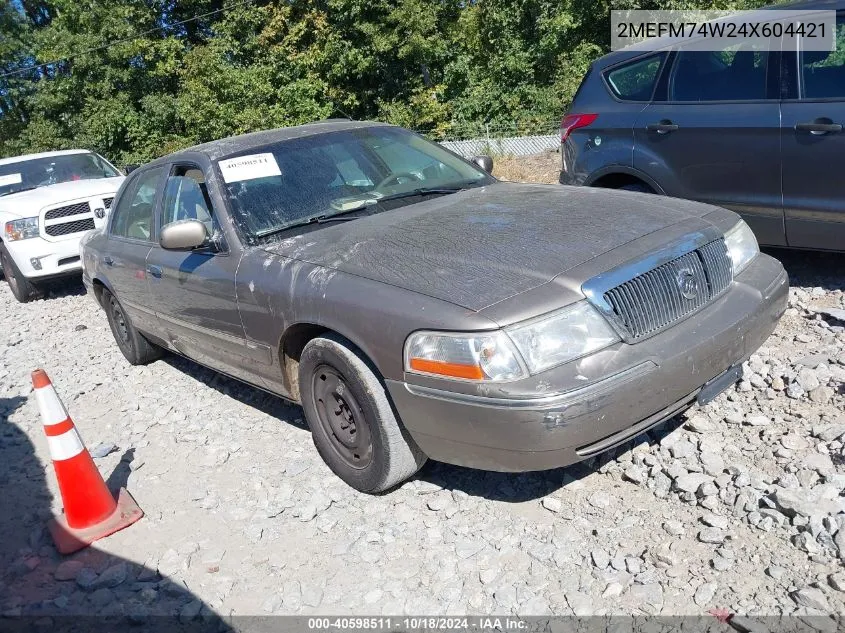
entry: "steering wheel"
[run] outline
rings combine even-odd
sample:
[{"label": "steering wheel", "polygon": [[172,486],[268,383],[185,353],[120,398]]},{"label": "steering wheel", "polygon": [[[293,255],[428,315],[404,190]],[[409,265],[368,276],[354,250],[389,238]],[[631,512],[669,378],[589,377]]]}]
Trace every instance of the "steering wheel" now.
[{"label": "steering wheel", "polygon": [[418,175],[411,172],[399,172],[390,175],[383,179],[375,188],[376,190],[380,190],[389,184],[394,181],[398,184],[401,184],[401,179],[406,179],[406,181],[420,181],[423,179]]}]

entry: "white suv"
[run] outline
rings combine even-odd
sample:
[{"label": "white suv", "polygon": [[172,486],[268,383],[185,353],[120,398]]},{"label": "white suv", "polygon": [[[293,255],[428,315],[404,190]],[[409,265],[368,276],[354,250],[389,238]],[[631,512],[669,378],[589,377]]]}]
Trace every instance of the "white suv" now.
[{"label": "white suv", "polygon": [[22,303],[38,295],[38,281],[81,273],[79,242],[84,232],[103,226],[112,201],[124,178],[116,168],[98,154],[84,150],[65,150],[0,159],[0,263],[12,293]]}]

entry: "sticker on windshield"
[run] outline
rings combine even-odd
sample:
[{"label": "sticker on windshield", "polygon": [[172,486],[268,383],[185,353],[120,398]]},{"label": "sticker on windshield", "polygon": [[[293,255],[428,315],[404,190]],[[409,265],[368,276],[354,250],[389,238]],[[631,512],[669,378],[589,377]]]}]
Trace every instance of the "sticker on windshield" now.
[{"label": "sticker on windshield", "polygon": [[20,173],[15,173],[11,174],[5,175],[0,175],[0,186],[6,186],[16,184],[20,184],[22,181],[22,177]]},{"label": "sticker on windshield", "polygon": [[243,156],[236,158],[219,161],[219,165],[225,182],[229,183],[273,176],[280,176],[281,172],[275,158],[271,152]]}]

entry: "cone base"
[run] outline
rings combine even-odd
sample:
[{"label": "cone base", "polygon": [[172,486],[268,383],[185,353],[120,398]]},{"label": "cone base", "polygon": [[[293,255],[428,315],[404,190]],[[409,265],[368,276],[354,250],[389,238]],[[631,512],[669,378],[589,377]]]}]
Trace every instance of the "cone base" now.
[{"label": "cone base", "polygon": [[90,527],[77,529],[69,527],[63,515],[50,520],[48,527],[58,551],[62,554],[69,554],[89,546],[92,542],[110,535],[138,521],[144,514],[127,490],[122,487],[119,491],[116,510],[108,517],[102,521]]}]

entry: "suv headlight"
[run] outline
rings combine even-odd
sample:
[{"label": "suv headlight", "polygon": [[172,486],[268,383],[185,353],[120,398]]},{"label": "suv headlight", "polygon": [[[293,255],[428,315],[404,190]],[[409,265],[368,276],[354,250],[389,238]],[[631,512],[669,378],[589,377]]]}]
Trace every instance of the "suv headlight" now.
[{"label": "suv headlight", "polygon": [[753,259],[759,252],[759,247],[755,235],[748,225],[741,219],[735,226],[725,233],[724,239],[728,252],[733,264],[733,272],[734,276],[740,273]]},{"label": "suv headlight", "polygon": [[405,343],[405,371],[471,381],[505,381],[523,378],[599,350],[621,340],[604,319],[586,300],[563,309],[495,332],[455,333],[425,331],[413,333]]},{"label": "suv headlight", "polygon": [[39,236],[39,222],[38,217],[30,217],[10,221],[5,223],[5,239],[9,241],[13,241],[34,238]]}]

